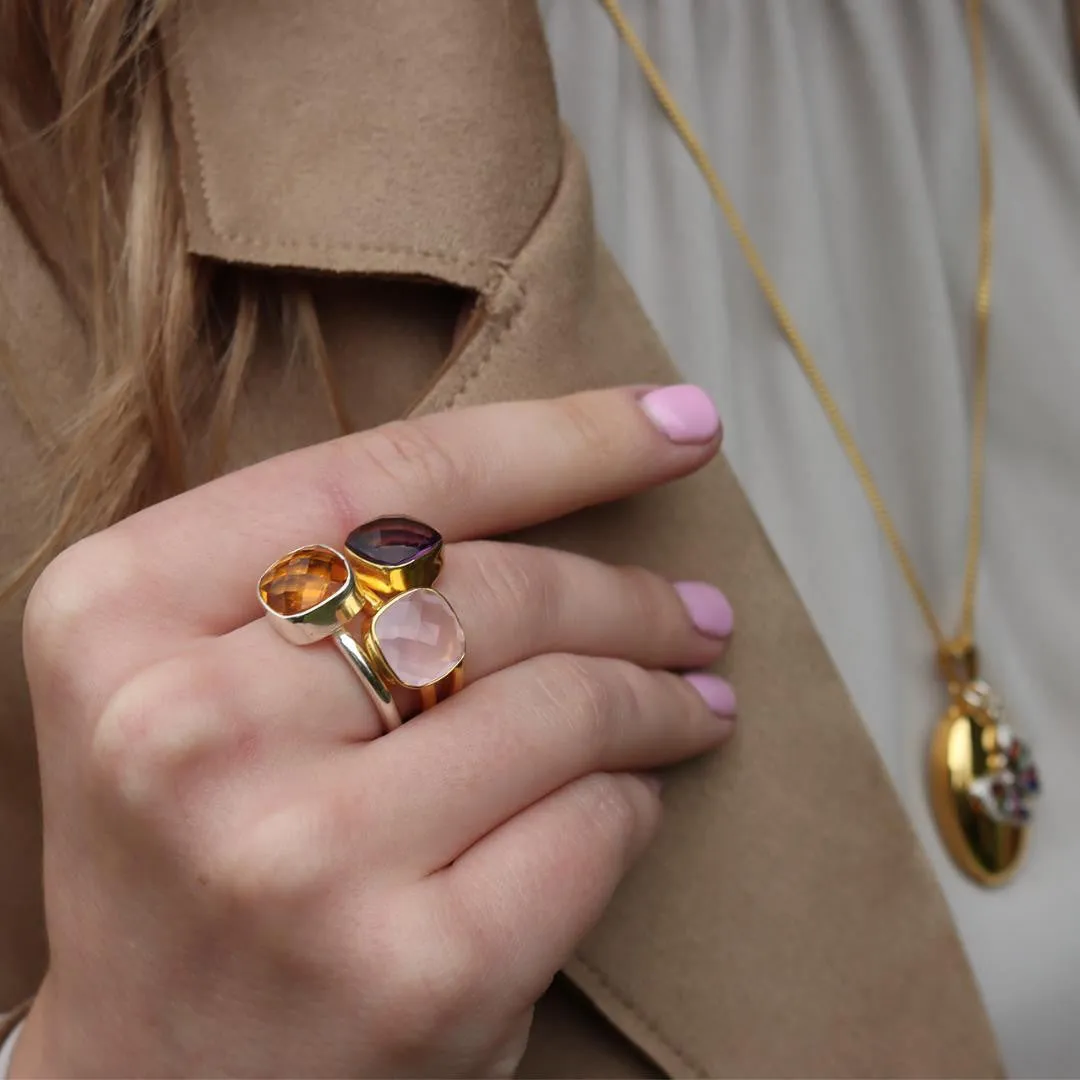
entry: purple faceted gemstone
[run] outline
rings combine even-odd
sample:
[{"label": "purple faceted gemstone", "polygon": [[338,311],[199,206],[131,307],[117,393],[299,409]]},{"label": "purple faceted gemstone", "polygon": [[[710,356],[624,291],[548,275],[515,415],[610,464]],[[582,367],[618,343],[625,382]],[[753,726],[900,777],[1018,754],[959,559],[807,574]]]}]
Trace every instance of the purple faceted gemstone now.
[{"label": "purple faceted gemstone", "polygon": [[441,545],[442,539],[439,533],[431,527],[404,516],[382,517],[353,529],[346,541],[346,549],[370,563],[386,567],[400,567],[434,551]]}]

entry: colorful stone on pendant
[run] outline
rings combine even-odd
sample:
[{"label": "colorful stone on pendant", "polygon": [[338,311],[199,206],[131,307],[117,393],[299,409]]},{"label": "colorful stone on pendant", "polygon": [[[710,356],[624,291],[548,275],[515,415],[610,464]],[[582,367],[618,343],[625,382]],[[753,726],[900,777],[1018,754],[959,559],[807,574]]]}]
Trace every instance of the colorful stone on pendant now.
[{"label": "colorful stone on pendant", "polygon": [[347,550],[361,559],[378,566],[392,568],[404,566],[435,552],[442,545],[442,538],[438,532],[429,526],[404,516],[382,517],[353,529],[346,541]]},{"label": "colorful stone on pendant", "polygon": [[1032,802],[1041,789],[1040,777],[1030,749],[1008,726],[999,723],[992,728],[994,744],[990,757],[997,766],[994,770],[972,780],[969,790],[970,797],[979,810],[996,822],[1018,826],[1030,823],[1033,811]]},{"label": "colorful stone on pendant", "polygon": [[992,720],[996,721],[1000,719],[1003,713],[1003,704],[1001,698],[985,681],[979,679],[968,683],[961,691],[961,697],[964,703],[985,714]]},{"label": "colorful stone on pendant", "polygon": [[332,550],[319,546],[309,546],[293,552],[273,564],[263,575],[258,586],[260,597],[269,610],[280,616],[295,616],[311,610],[339,592],[349,579],[349,570],[342,557]]},{"label": "colorful stone on pendant", "polygon": [[1009,881],[1022,863],[1034,814],[1034,803],[1040,789],[1040,779],[1031,751],[1006,722],[1006,708],[1001,698],[986,682],[973,678],[951,684],[952,702],[937,724],[931,739],[929,788],[935,819],[944,844],[959,868],[982,886],[998,887]]},{"label": "colorful stone on pendant", "polygon": [[450,673],[464,658],[465,642],[463,629],[448,602],[435,589],[417,588],[399,595],[377,611],[371,624],[371,633],[393,677],[405,687],[417,688],[436,683]]}]

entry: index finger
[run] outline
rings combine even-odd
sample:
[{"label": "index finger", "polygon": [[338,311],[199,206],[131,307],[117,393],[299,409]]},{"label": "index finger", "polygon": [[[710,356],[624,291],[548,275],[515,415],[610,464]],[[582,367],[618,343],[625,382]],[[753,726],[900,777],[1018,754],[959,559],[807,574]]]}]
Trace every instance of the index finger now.
[{"label": "index finger", "polygon": [[172,655],[199,637],[226,634],[261,615],[255,585],[265,567],[291,550],[313,542],[339,546],[351,528],[375,517],[401,513],[432,524],[449,541],[503,534],[601,502],[620,498],[695,471],[716,454],[721,430],[715,410],[703,392],[690,386],[655,390],[627,388],[589,392],[558,399],[480,406],[391,424],[270,459],[147,509],[71,548],[45,570],[28,603],[25,616],[28,670],[39,686],[58,679],[57,690],[83,701],[102,701],[135,672]]},{"label": "index finger", "polygon": [[678,386],[647,392],[627,388],[588,392],[557,399],[485,405],[398,422],[280,456],[225,477],[139,513],[112,529],[111,543],[123,545],[128,576],[159,599],[161,620],[189,633],[220,635],[258,615],[253,584],[268,564],[291,549],[313,542],[339,546],[348,532],[363,521],[387,514],[404,514],[430,523],[449,541],[502,534],[633,493],[696,470],[714,455],[719,443],[720,421],[708,397],[696,387]]}]

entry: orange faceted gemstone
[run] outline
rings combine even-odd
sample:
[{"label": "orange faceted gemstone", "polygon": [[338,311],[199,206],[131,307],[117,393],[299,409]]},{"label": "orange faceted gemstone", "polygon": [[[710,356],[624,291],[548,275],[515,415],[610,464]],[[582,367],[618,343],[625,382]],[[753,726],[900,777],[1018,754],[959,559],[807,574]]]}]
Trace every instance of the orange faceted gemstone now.
[{"label": "orange faceted gemstone", "polygon": [[259,583],[260,596],[269,609],[282,616],[295,616],[310,610],[338,592],[347,581],[348,570],[343,558],[332,550],[318,546],[301,548],[273,564],[264,574]]}]

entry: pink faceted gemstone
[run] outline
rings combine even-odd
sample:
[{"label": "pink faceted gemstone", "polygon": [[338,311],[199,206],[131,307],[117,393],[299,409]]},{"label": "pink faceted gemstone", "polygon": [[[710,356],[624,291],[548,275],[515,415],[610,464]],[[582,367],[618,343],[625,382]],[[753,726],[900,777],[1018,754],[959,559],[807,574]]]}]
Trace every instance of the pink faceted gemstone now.
[{"label": "pink faceted gemstone", "polygon": [[446,600],[437,591],[426,589],[413,589],[397,597],[377,612],[372,623],[372,632],[393,675],[404,686],[416,688],[436,682],[451,672],[464,657],[465,648],[464,633],[458,620]]}]

